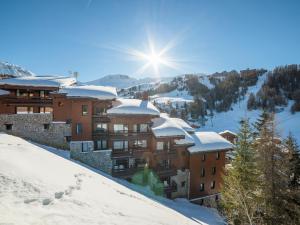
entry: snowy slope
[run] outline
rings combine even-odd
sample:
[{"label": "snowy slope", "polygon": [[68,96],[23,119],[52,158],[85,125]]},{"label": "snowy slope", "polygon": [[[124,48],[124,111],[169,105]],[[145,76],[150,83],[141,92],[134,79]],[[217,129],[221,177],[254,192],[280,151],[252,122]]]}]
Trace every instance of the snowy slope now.
[{"label": "snowy slope", "polygon": [[[225,112],[217,113],[216,112],[211,121],[209,118],[204,127],[199,128],[200,131],[214,131],[218,132],[226,130],[230,130],[238,133],[239,126],[239,122],[241,119],[246,117],[250,119],[250,122],[254,123],[261,113],[260,109],[258,110],[247,111],[247,103],[250,93],[256,94],[258,90],[259,90],[263,83],[266,78],[266,73],[265,75],[260,76],[258,81],[256,85],[248,88],[248,90],[244,100],[239,103],[232,105],[233,110]],[[279,113],[276,113],[275,118],[277,125],[278,134],[283,137],[287,136],[289,132],[293,132],[292,133],[300,144],[300,112],[296,113],[293,116],[290,112],[290,109],[293,102],[289,102],[289,106],[285,107],[283,111]]]},{"label": "snowy slope", "polygon": [[[154,196],[145,188],[139,187],[122,180],[112,178],[96,170],[86,167],[68,159],[68,152],[56,150],[52,148],[35,145],[20,138],[0,133],[0,223],[21,225],[30,224],[41,224],[45,225],[60,224],[84,225],[109,224],[152,224],[168,225],[199,224],[222,224],[222,220],[217,214],[215,210],[191,204],[182,199],[174,201]],[[141,192],[145,195],[136,192]]]},{"label": "snowy slope", "polygon": [[133,78],[127,75],[121,75],[117,74],[115,75],[108,75],[96,80],[86,82],[86,84],[93,85],[112,86],[118,88],[118,89],[127,88],[141,84],[143,84],[153,82],[155,81],[155,79],[149,78],[145,78],[139,79]]},{"label": "snowy slope", "polygon": [[10,64],[6,62],[1,62],[0,60],[0,75],[8,75],[16,77],[30,76],[34,76],[34,73],[31,72],[19,66],[12,64]]}]

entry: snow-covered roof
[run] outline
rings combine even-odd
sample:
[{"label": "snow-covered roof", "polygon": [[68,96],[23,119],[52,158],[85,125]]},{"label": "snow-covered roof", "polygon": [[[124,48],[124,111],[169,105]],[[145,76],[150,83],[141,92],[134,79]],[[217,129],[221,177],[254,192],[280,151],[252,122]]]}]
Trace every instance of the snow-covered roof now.
[{"label": "snow-covered roof", "polygon": [[191,145],[195,143],[194,139],[193,139],[192,135],[185,131],[185,135],[184,139],[174,140],[174,142],[178,145]]},{"label": "snow-covered roof", "polygon": [[0,95],[5,95],[9,94],[9,92],[5,90],[0,89]]},{"label": "snow-covered roof", "polygon": [[222,134],[229,133],[235,136],[237,136],[237,134],[229,130],[225,130],[221,132],[219,132],[220,136]]},{"label": "snow-covered roof", "polygon": [[153,115],[157,116],[161,114],[160,113],[158,109],[149,101],[136,99],[118,99],[114,107],[108,110],[107,111],[108,114],[123,114],[142,115]]},{"label": "snow-covered roof", "polygon": [[59,90],[58,93],[63,93],[67,95],[65,96],[71,97],[94,98],[102,100],[112,100],[116,98],[117,96],[116,88],[112,87],[105,86],[85,85],[81,85],[83,86],[71,86],[65,87]]},{"label": "snow-covered roof", "polygon": [[204,152],[209,151],[222,150],[229,149],[233,148],[233,144],[232,144],[224,138],[215,132],[195,132],[197,133],[191,135],[193,138],[195,142],[195,145],[188,148],[188,151],[191,153]]},{"label": "snow-covered roof", "polygon": [[195,132],[195,129],[193,128],[186,122],[182,119],[180,118],[170,118],[170,119],[181,127],[186,131],[190,133]]},{"label": "snow-covered roof", "polygon": [[153,133],[156,137],[161,137],[180,136],[185,136],[187,133],[182,127],[170,119],[167,114],[163,113],[162,112],[160,116],[161,117],[152,119],[153,124],[151,128]]},{"label": "snow-covered roof", "polygon": [[34,76],[35,74],[30,71],[26,70],[23,68],[19,66],[7,63],[8,62],[0,62],[0,75],[3,75],[17,77]]},{"label": "snow-covered roof", "polygon": [[62,87],[71,85],[75,83],[76,83],[76,79],[73,77],[52,76],[29,76],[27,77],[22,77],[12,78],[0,80],[0,85],[6,85],[27,86],[46,87]]}]

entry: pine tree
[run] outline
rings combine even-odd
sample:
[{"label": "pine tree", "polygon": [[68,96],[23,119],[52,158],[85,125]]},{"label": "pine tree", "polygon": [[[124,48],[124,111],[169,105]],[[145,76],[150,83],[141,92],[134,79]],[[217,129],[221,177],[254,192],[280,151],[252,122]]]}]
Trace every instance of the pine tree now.
[{"label": "pine tree", "polygon": [[232,163],[232,168],[229,169],[224,177],[224,185],[222,189],[222,203],[225,213],[231,224],[258,224],[261,220],[257,211],[259,200],[257,197],[258,189],[258,172],[256,169],[255,156],[255,152],[253,148],[253,134],[252,134],[248,119],[241,122],[241,128],[238,137],[238,141],[235,148],[235,157]]},{"label": "pine tree", "polygon": [[257,160],[258,164],[258,168],[261,174],[260,179],[261,189],[260,193],[260,197],[262,201],[262,205],[260,208],[262,211],[265,224],[270,224],[274,225],[279,224],[284,224],[288,218],[288,216],[284,210],[284,207],[282,207],[285,203],[285,196],[289,178],[287,174],[288,166],[288,159],[287,154],[283,151],[282,146],[278,141],[278,137],[276,136],[274,118],[273,114],[269,114],[259,129],[260,133],[255,143],[255,147],[257,151],[258,156]]},{"label": "pine tree", "polygon": [[289,164],[287,172],[288,177],[290,178],[289,181],[288,187],[286,191],[285,200],[286,205],[283,205],[287,214],[288,214],[290,221],[289,219],[290,224],[300,224],[300,155],[299,148],[294,137],[290,134],[284,142],[284,147],[289,159]]},{"label": "pine tree", "polygon": [[263,125],[267,122],[268,119],[270,114],[266,111],[264,110],[257,120],[253,125],[254,129],[255,129],[254,133],[254,137],[257,137],[259,135]]}]

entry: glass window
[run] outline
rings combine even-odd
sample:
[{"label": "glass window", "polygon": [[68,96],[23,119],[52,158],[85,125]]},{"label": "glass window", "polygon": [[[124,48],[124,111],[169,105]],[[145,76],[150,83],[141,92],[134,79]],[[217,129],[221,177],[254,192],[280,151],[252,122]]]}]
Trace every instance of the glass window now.
[{"label": "glass window", "polygon": [[206,155],[204,153],[202,156],[202,161],[205,161],[206,159]]},{"label": "glass window", "polygon": [[164,146],[164,142],[157,142],[156,145],[156,149],[159,150],[163,150]]},{"label": "glass window", "polygon": [[88,143],[87,142],[83,142],[82,145],[82,152],[88,152]]},{"label": "glass window", "polygon": [[45,107],[45,113],[52,113],[53,112],[53,108],[51,107]]},{"label": "glass window", "polygon": [[99,140],[95,142],[95,148],[96,150],[100,150],[107,149],[107,140]]},{"label": "glass window", "polygon": [[133,144],[135,147],[139,147],[146,148],[147,146],[147,140],[134,140]]},{"label": "glass window", "polygon": [[117,133],[127,133],[128,131],[128,125],[122,124],[114,124],[114,132]]},{"label": "glass window", "polygon": [[33,107],[28,107],[28,113],[31,113],[29,114],[33,113]]},{"label": "glass window", "polygon": [[113,144],[113,149],[118,150],[127,150],[128,148],[128,141],[124,141],[122,140],[120,141],[114,141]]},{"label": "glass window", "polygon": [[201,168],[201,177],[204,177],[205,175],[205,168]]},{"label": "glass window", "polygon": [[16,91],[16,96],[20,96],[20,90],[18,88]]},{"label": "glass window", "polygon": [[212,181],[211,184],[211,189],[214,189],[215,187],[215,181]]},{"label": "glass window", "polygon": [[107,131],[107,123],[97,123],[96,126],[96,131],[100,131],[104,132]]},{"label": "glass window", "polygon": [[28,112],[28,108],[26,107],[16,107],[16,113],[19,114],[27,114]]},{"label": "glass window", "polygon": [[148,124],[140,124],[140,132],[147,132],[148,130]]},{"label": "glass window", "polygon": [[220,158],[220,153],[218,151],[216,154],[216,159],[219,160]]},{"label": "glass window", "polygon": [[83,117],[84,115],[88,115],[88,106],[86,105],[82,105],[82,113]]},{"label": "glass window", "polygon": [[204,191],[205,189],[204,183],[201,183],[200,186],[200,191]]},{"label": "glass window", "polygon": [[212,167],[212,175],[215,175],[216,173],[216,167]]},{"label": "glass window", "polygon": [[45,92],[46,91],[42,90],[40,92],[40,97],[43,98],[45,97]]},{"label": "glass window", "polygon": [[81,123],[77,123],[76,126],[76,133],[77,135],[82,134],[82,132],[83,128]]}]

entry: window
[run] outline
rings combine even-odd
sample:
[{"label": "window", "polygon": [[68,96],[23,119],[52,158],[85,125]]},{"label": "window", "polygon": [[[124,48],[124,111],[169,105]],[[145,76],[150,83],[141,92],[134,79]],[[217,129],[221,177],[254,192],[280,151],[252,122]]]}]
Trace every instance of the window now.
[{"label": "window", "polygon": [[50,124],[44,124],[44,130],[49,130],[50,126]]},{"label": "window", "polygon": [[94,110],[95,114],[98,115],[102,115],[106,113],[106,108],[102,107],[95,107]]},{"label": "window", "polygon": [[113,149],[118,150],[128,150],[128,141],[122,140],[118,141],[114,141],[113,144]]},{"label": "window", "polygon": [[114,132],[117,133],[128,133],[128,125],[122,124],[114,124]]},{"label": "window", "polygon": [[40,107],[39,109],[40,113],[52,113],[53,111],[52,107]]},{"label": "window", "polygon": [[83,116],[88,115],[88,105],[82,105],[82,114]]},{"label": "window", "polygon": [[81,123],[77,123],[76,126],[76,134],[78,135],[82,134],[83,128]]},{"label": "window", "polygon": [[83,142],[82,145],[82,152],[88,152],[88,143],[87,142]]},{"label": "window", "polygon": [[65,141],[69,143],[71,140],[71,136],[65,136]]},{"label": "window", "polygon": [[29,97],[33,97],[34,95],[34,93],[33,92],[29,92],[28,95]]},{"label": "window", "polygon": [[219,160],[220,158],[220,153],[218,151],[216,154],[216,159]]},{"label": "window", "polygon": [[16,113],[19,114],[24,114],[28,113],[28,111],[27,107],[16,107]]},{"label": "window", "polygon": [[45,97],[45,92],[46,91],[42,90],[40,92],[40,97],[43,98]]},{"label": "window", "polygon": [[205,175],[205,168],[201,168],[201,177],[204,177]]},{"label": "window", "polygon": [[33,107],[28,107],[28,113],[31,113],[29,114],[33,113]]},{"label": "window", "polygon": [[19,114],[24,114],[33,113],[33,107],[16,107],[16,113]]},{"label": "window", "polygon": [[185,183],[187,182],[183,181],[181,183],[181,187],[185,187]]},{"label": "window", "polygon": [[204,191],[205,189],[204,183],[201,183],[200,186],[200,191]]},{"label": "window", "polygon": [[156,149],[159,150],[163,150],[164,146],[164,142],[157,142],[156,145]]},{"label": "window", "polygon": [[216,167],[212,167],[212,175],[215,175],[216,173]]},{"label": "window", "polygon": [[202,156],[202,161],[205,161],[206,159],[206,155],[204,153]]},{"label": "window", "polygon": [[18,96],[19,98],[20,94],[20,90],[18,88],[16,91],[16,96]]},{"label": "window", "polygon": [[28,92],[25,90],[21,90],[17,89],[16,94],[18,97],[28,97]]},{"label": "window", "polygon": [[121,171],[127,168],[129,168],[129,160],[127,159],[116,159],[115,161],[114,159],[113,165],[114,165],[113,169],[116,171],[122,170]]},{"label": "window", "polygon": [[161,160],[159,163],[162,168],[170,168],[170,160]]},{"label": "window", "polygon": [[138,147],[145,148],[147,147],[147,140],[134,140],[133,145],[134,147]]},{"label": "window", "polygon": [[95,150],[100,150],[107,149],[107,140],[99,140],[95,142]]},{"label": "window", "polygon": [[107,123],[97,123],[96,126],[96,131],[99,132],[106,132],[107,130]]},{"label": "window", "polygon": [[6,130],[12,130],[12,126],[14,125],[10,124],[5,124]]},{"label": "window", "polygon": [[211,189],[214,189],[215,187],[215,181],[212,181],[210,187],[211,185]]},{"label": "window", "polygon": [[134,124],[133,127],[133,132],[148,132],[148,124]]}]

